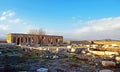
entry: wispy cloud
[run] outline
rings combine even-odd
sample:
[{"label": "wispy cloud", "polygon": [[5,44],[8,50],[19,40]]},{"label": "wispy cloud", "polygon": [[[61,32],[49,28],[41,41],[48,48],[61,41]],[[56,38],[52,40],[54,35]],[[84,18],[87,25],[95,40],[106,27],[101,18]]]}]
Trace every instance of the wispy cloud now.
[{"label": "wispy cloud", "polygon": [[0,21],[2,21],[6,20],[6,17],[5,16],[1,16],[0,19]]},{"label": "wispy cloud", "polygon": [[8,25],[4,25],[0,24],[0,30],[3,30],[8,31],[9,30],[9,26]]},{"label": "wispy cloud", "polygon": [[[3,11],[2,15],[1,13],[0,16],[0,34],[5,34],[4,35],[11,32],[16,32],[25,33],[30,29],[35,28],[34,24],[31,24],[27,22],[20,18],[18,17],[20,16],[16,16],[14,11],[10,10],[6,11]],[[0,36],[1,36],[2,35],[0,35]]]},{"label": "wispy cloud", "polygon": [[14,16],[15,13],[13,11],[9,10],[8,11],[4,11],[2,14],[2,16],[6,16],[10,17]]},{"label": "wispy cloud", "polygon": [[74,30],[74,33],[70,33],[75,35],[73,37],[77,39],[102,39],[106,38],[119,39],[120,35],[119,36],[120,30],[120,17],[111,17],[107,18],[104,18],[96,20],[92,20],[84,21],[83,24],[85,24],[85,25],[81,27]]},{"label": "wispy cloud", "polygon": [[9,20],[10,23],[16,24],[21,22],[23,21],[19,18],[15,18],[17,19]]},{"label": "wispy cloud", "polygon": [[46,30],[48,34],[50,34],[63,35],[64,37],[64,39],[77,40],[86,40],[90,39],[88,40],[99,39],[104,39],[108,38],[115,39],[120,39],[120,33],[119,35],[120,31],[120,17],[110,17],[106,18],[97,19],[96,21],[96,19],[90,20],[88,19],[87,21],[80,19],[76,22],[72,23],[75,25],[72,25],[73,27],[71,30],[65,31],[64,32],[55,30],[54,29],[48,30]]},{"label": "wispy cloud", "polygon": [[0,17],[0,21],[4,21],[8,19],[7,18],[14,16],[15,13],[13,11],[7,10],[9,11],[4,11]]},{"label": "wispy cloud", "polygon": [[84,23],[87,25],[82,28],[77,30],[76,32],[80,32],[79,33],[83,31],[86,32],[91,32],[89,31],[95,32],[108,31],[120,29],[120,17],[114,17],[116,18],[109,17],[111,18],[105,18],[97,20],[93,20],[87,21]]}]

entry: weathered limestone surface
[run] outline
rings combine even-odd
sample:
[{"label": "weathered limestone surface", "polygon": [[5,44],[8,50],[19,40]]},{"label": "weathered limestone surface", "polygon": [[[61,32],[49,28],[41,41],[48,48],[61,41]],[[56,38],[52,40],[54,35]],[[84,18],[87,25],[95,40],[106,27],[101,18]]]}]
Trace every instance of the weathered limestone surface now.
[{"label": "weathered limestone surface", "polygon": [[7,37],[7,42],[10,43],[15,43],[17,45],[22,44],[20,45],[28,44],[26,43],[30,44],[29,43],[34,44],[46,45],[51,44],[59,44],[63,43],[63,36],[59,36],[47,35],[40,35],[26,34],[18,34],[10,33],[12,34],[8,34]]}]

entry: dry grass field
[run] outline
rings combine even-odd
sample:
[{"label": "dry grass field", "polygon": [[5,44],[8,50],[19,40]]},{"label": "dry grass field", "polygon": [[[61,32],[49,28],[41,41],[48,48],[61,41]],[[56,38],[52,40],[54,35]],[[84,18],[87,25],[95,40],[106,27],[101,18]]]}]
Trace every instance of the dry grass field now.
[{"label": "dry grass field", "polygon": [[97,48],[96,50],[102,51],[106,51],[115,52],[120,52],[120,48]]},{"label": "dry grass field", "polygon": [[120,41],[94,41],[94,43],[99,44],[109,45],[116,44],[120,46]]}]

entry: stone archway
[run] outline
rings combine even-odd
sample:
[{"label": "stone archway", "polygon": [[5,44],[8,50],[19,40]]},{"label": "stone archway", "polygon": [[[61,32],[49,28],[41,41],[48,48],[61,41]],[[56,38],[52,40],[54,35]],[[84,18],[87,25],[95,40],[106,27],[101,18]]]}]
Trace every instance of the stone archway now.
[{"label": "stone archway", "polygon": [[21,44],[20,43],[20,38],[17,38],[17,45]]}]

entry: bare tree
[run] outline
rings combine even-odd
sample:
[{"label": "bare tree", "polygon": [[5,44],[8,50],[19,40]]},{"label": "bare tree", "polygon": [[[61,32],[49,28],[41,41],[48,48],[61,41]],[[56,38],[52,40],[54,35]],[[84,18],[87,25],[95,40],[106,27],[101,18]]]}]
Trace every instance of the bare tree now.
[{"label": "bare tree", "polygon": [[28,34],[32,34],[41,35],[45,35],[46,33],[44,30],[40,29],[32,29],[28,31]]}]

